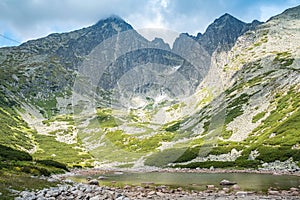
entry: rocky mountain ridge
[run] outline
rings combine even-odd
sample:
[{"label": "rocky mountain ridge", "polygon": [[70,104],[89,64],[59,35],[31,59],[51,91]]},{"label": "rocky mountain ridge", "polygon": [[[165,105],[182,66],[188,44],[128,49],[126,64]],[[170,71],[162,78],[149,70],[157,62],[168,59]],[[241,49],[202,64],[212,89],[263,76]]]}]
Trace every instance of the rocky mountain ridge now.
[{"label": "rocky mountain ridge", "polygon": [[0,49],[0,94],[2,130],[0,138],[1,144],[29,152],[36,158],[53,159],[70,165],[95,166],[140,167],[145,165],[187,167],[258,167],[264,162],[284,161],[291,158],[296,161],[300,161],[299,139],[297,130],[299,111],[299,45],[300,41],[299,24],[299,6],[288,10],[264,23],[256,21],[246,24],[228,14],[223,15],[209,26],[204,34],[199,34],[195,37],[182,33],[175,41],[172,49],[159,38],[148,41],[136,32],[129,24],[115,16],[102,20],[90,27],[68,33],[55,34],[14,47]]}]

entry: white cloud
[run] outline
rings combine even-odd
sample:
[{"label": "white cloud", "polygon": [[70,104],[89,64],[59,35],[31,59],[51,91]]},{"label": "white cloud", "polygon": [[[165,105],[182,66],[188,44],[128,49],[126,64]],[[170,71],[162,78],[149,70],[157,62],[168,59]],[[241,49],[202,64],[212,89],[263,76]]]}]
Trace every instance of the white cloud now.
[{"label": "white cloud", "polygon": [[178,0],[98,0],[9,0],[0,0],[0,34],[9,33],[17,40],[26,41],[26,40],[45,36],[53,32],[64,32],[74,30],[94,24],[99,20],[107,17],[112,14],[116,14],[125,19],[136,29],[151,28],[155,28],[171,30],[175,32],[187,32],[194,35],[198,32],[204,32],[207,26],[216,18],[227,12],[243,20],[251,21],[255,19],[265,20],[272,16],[281,12],[286,8],[300,4],[300,0],[268,0],[264,1],[258,0],[247,1],[233,0],[190,0],[188,1]]},{"label": "white cloud", "polygon": [[275,5],[271,6],[265,5],[260,7],[260,13],[259,20],[262,21],[267,21],[270,17],[274,15],[274,13],[280,14],[283,10],[281,6],[273,6]]}]

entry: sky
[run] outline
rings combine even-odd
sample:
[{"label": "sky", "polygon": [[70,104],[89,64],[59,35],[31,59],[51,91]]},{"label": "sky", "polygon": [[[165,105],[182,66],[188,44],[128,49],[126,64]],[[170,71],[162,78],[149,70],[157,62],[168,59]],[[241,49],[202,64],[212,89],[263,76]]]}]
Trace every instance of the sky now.
[{"label": "sky", "polygon": [[149,32],[144,30],[169,30],[167,31],[154,31],[150,36],[154,37],[156,32],[158,37],[164,37],[164,34],[172,32],[176,37],[176,33],[187,33],[195,35],[199,32],[203,33],[209,24],[222,15],[228,13],[245,22],[250,22],[256,19],[261,21],[265,21],[271,17],[280,13],[288,8],[300,5],[300,0],[0,0],[0,47],[17,45],[28,40],[43,37],[55,32],[66,32],[78,29],[92,25],[101,19],[114,15],[118,15],[130,24],[141,33],[145,36],[149,38]]}]

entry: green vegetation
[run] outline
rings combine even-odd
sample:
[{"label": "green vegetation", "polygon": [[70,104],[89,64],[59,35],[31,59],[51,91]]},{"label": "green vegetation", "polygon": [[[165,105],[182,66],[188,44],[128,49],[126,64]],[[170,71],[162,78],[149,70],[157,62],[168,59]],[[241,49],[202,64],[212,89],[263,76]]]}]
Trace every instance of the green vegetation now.
[{"label": "green vegetation", "polygon": [[198,147],[190,147],[185,150],[180,157],[177,158],[174,162],[174,163],[178,163],[185,162],[195,159],[199,154],[200,146],[196,146]]},{"label": "green vegetation", "polygon": [[69,166],[78,165],[90,165],[89,161],[90,162],[92,158],[88,153],[82,151],[77,144],[68,144],[57,141],[54,136],[49,136],[37,134],[36,136],[35,134],[35,139],[39,146],[38,150],[33,154],[34,159],[47,160],[53,160],[64,163],[68,164]]},{"label": "green vegetation", "polygon": [[252,123],[255,123],[261,119],[265,116],[266,112],[263,112],[259,113],[252,118]]},{"label": "green vegetation", "polygon": [[278,160],[282,161],[287,159],[292,156],[296,162],[300,160],[299,154],[300,150],[298,149],[292,149],[293,146],[300,144],[300,135],[299,131],[300,121],[300,111],[299,107],[300,103],[300,93],[296,89],[292,88],[285,93],[278,93],[275,97],[273,104],[276,105],[276,109],[270,112],[270,115],[264,120],[263,120],[261,125],[254,130],[252,134],[247,138],[245,142],[249,147],[244,150],[242,155],[246,159],[251,151],[255,149],[259,151],[260,155],[257,159],[267,162]]},{"label": "green vegetation", "polygon": [[[188,165],[177,165],[174,167],[207,168],[211,166],[223,168],[257,168],[263,162],[272,162],[276,160],[285,161],[291,157],[296,161],[300,161],[300,149],[296,147],[300,144],[299,126],[300,128],[300,94],[296,88],[292,87],[283,93],[277,93],[274,99],[271,103],[274,108],[270,113],[245,141],[239,143],[235,142],[216,141],[212,147],[206,146],[209,139],[201,138],[197,139],[186,144],[179,148],[168,149],[149,156],[144,164],[158,166],[165,166],[169,163],[180,163],[192,160],[201,154],[201,158],[205,153],[215,155],[230,153],[233,148],[239,151],[243,150],[242,155],[235,162],[221,162],[211,161],[196,163],[192,163]],[[237,97],[231,100],[227,108],[228,113],[224,120],[225,124],[229,123],[243,112],[241,105],[248,103],[250,95],[244,93]],[[225,126],[222,125],[222,113],[225,111],[222,111],[214,117],[214,133],[228,139],[232,133],[231,131],[226,131]],[[252,122],[254,123],[262,119],[267,115],[267,110],[254,116]],[[252,150],[258,150],[259,156],[253,161],[248,160],[249,155]],[[207,132],[211,122],[207,120],[204,124],[204,132]],[[202,122],[205,118],[201,118]]]},{"label": "green vegetation", "polygon": [[242,150],[243,150],[243,148],[240,143],[234,142],[228,142],[218,141],[217,146],[216,146],[212,148],[211,147],[210,154],[215,155],[226,154],[231,152],[233,150],[231,149],[236,149],[237,151]]},{"label": "green vegetation", "polygon": [[51,122],[55,122],[57,121],[64,122],[68,122],[69,125],[74,125],[75,123],[73,118],[72,115],[58,115],[56,116],[55,116],[49,119],[43,121],[43,124],[45,124],[49,126]]},{"label": "green vegetation", "polygon": [[212,161],[198,162],[194,162],[189,164],[183,165],[175,165],[172,167],[179,168],[194,168],[192,169],[199,168],[208,168],[212,167],[217,168],[248,168],[258,168],[256,167],[260,164],[259,161],[253,160],[255,161],[247,160],[237,160],[235,161]]},{"label": "green vegetation", "polygon": [[185,153],[186,149],[187,148],[176,148],[172,149],[167,149],[160,152],[155,153],[149,156],[145,161],[145,165],[152,166],[163,167],[167,166],[167,164],[175,162],[179,157]]},{"label": "green vegetation", "polygon": [[284,161],[292,157],[295,160],[299,161],[300,159],[300,150],[298,149],[291,149],[291,147],[287,146],[282,146],[278,147],[274,146],[261,146],[257,148],[260,153],[260,155],[256,158],[259,160],[261,160],[265,162],[273,162],[276,160]]},{"label": "green vegetation", "polygon": [[291,53],[289,52],[279,52],[281,53],[277,53],[275,58],[274,61],[275,64],[279,64],[282,66],[280,67],[285,67],[289,66],[294,62],[294,58],[291,57]]},{"label": "green vegetation", "polygon": [[[237,82],[230,88],[225,91],[225,94],[230,95],[234,92],[238,93],[242,92],[243,89],[248,87],[251,88],[255,86],[260,85],[264,80],[268,78],[268,76],[272,74],[276,70],[271,70],[264,73],[254,77],[250,79],[243,78],[238,82]],[[255,62],[244,66],[243,71],[246,75],[247,74],[251,71],[255,71],[261,68],[260,60],[259,60]]]},{"label": "green vegetation", "polygon": [[0,161],[1,161],[0,165],[0,169],[19,171],[22,172],[37,175],[44,175],[48,176],[52,173],[60,173],[66,171],[68,171],[67,166],[63,164],[52,160],[37,160],[33,161],[33,159],[31,155],[25,152],[1,145],[0,146]]},{"label": "green vegetation", "polygon": [[134,166],[134,164],[130,163],[126,164],[118,165],[118,168],[130,168]]},{"label": "green vegetation", "polygon": [[112,110],[107,108],[108,109],[104,108],[100,109],[101,108],[97,109],[97,115],[96,119],[99,124],[99,126],[103,128],[106,127],[116,127],[119,123],[120,125],[120,121],[113,117],[112,112]]},{"label": "green vegetation", "polygon": [[22,172],[0,170],[0,192],[2,193],[1,198],[3,200],[12,200],[15,198],[15,194],[10,191],[12,190],[16,190],[20,191],[25,190],[40,190],[44,188],[53,187],[57,185],[59,183],[55,182],[48,182],[47,180],[43,180],[36,177],[32,177],[32,176],[33,175]]},{"label": "green vegetation", "polygon": [[15,194],[12,193],[12,189],[20,191],[21,190],[26,190],[41,189],[47,187],[54,186],[58,183],[50,183],[46,181],[32,176],[48,176],[55,173],[63,173],[68,170],[64,164],[50,160],[33,160],[31,155],[23,151],[17,150],[0,144],[0,187],[1,199],[14,199]]},{"label": "green vegetation", "polygon": [[32,160],[32,156],[29,154],[23,151],[17,150],[10,147],[4,146],[0,144],[0,159],[1,161],[12,160],[29,161],[31,161]]},{"label": "green vegetation", "polygon": [[180,122],[177,122],[171,125],[166,128],[164,129],[169,132],[173,132],[177,131],[180,127]]},{"label": "green vegetation", "polygon": [[115,131],[109,132],[106,134],[106,138],[115,145],[120,148],[127,151],[138,152],[148,152],[153,151],[161,145],[161,142],[168,142],[172,140],[174,136],[174,134],[170,132],[160,133],[147,137],[139,139],[140,138],[135,137],[132,135],[126,134],[122,131],[121,130],[117,130]]},{"label": "green vegetation", "polygon": [[66,170],[64,171],[69,171],[66,165],[62,163],[52,160],[37,160],[36,162],[44,165],[51,166],[61,169]]},{"label": "green vegetation", "polygon": [[230,122],[234,119],[242,114],[243,114],[243,108],[242,110],[243,105],[247,103],[250,97],[248,94],[242,93],[239,97],[234,99],[227,107],[225,120],[225,124],[231,123]]},{"label": "green vegetation", "polygon": [[1,88],[0,90],[0,125],[1,129],[0,134],[0,144],[4,144],[7,146],[17,149],[20,147],[24,148],[28,150],[32,149],[34,144],[33,139],[32,141],[31,135],[35,132],[29,128],[25,122],[19,115],[14,108],[14,107],[18,108],[18,103],[15,101],[7,98]]},{"label": "green vegetation", "polygon": [[168,112],[183,108],[184,107],[187,105],[183,102],[175,104],[174,104],[167,109],[166,111]]},{"label": "green vegetation", "polygon": [[55,95],[54,97],[44,100],[35,101],[35,105],[41,108],[40,112],[44,117],[49,118],[53,117],[54,115],[58,113],[58,110],[56,108],[57,101]]}]

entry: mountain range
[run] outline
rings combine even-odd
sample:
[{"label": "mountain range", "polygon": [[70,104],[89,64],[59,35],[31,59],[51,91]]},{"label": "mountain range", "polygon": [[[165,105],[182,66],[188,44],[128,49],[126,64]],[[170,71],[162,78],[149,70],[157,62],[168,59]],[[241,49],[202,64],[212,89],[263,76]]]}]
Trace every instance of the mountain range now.
[{"label": "mountain range", "polygon": [[245,23],[228,14],[223,15],[208,26],[205,33],[194,36],[184,33],[178,36],[171,47],[160,38],[148,41],[120,17],[114,16],[101,20],[89,27],[62,34],[55,33],[43,38],[26,42],[19,46],[0,48],[0,145],[30,154],[35,159],[53,160],[64,163],[71,167],[105,166],[124,167],[142,167],[146,166],[203,168],[216,167],[226,167],[257,168],[277,160],[282,162],[290,159],[299,164],[300,158],[300,89],[299,85],[300,79],[300,6],[287,10],[263,23],[255,20],[251,23]]}]

